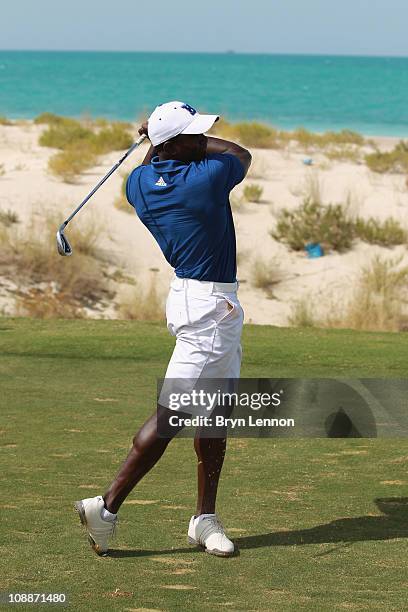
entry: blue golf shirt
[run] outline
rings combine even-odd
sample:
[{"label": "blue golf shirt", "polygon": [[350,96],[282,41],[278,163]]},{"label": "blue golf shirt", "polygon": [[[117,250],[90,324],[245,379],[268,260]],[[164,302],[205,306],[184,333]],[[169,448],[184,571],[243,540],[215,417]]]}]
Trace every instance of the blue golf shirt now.
[{"label": "blue golf shirt", "polygon": [[229,199],[229,192],[244,179],[244,167],[236,156],[224,153],[208,155],[203,161],[189,163],[173,160],[159,161],[159,157],[154,157],[149,165],[142,165],[134,169],[129,176],[126,185],[126,195],[129,202],[135,209],[138,216],[155,238],[168,262],[174,268],[176,277],[218,282],[236,282],[236,244],[234,224]]}]

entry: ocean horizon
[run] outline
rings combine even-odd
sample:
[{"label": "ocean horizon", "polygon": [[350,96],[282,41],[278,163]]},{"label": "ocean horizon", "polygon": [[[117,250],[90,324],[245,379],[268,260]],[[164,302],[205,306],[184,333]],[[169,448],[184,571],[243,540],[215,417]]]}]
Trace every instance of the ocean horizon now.
[{"label": "ocean horizon", "polygon": [[216,113],[231,121],[262,121],[283,129],[294,129],[301,126],[314,131],[352,129],[369,136],[395,136],[403,138],[408,137],[408,57],[388,56],[265,54],[245,54],[228,51],[221,53],[96,51],[17,51],[0,51],[0,115],[15,119],[31,119],[45,111],[76,117],[87,115],[111,119],[135,121],[151,112],[157,104],[172,99],[183,99],[202,111]]}]

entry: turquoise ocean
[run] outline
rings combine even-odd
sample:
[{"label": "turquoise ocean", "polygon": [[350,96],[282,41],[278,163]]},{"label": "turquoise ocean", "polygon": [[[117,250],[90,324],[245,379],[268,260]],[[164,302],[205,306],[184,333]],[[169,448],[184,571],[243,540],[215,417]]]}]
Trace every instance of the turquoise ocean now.
[{"label": "turquoise ocean", "polygon": [[32,118],[44,111],[70,116],[90,115],[132,121],[149,112],[159,103],[173,99],[183,100],[204,111],[220,114],[230,120],[260,120],[285,129],[301,126],[318,131],[348,128],[370,135],[408,136],[408,58],[339,56],[211,54],[115,52],[22,52],[0,51],[0,114],[15,119]]}]

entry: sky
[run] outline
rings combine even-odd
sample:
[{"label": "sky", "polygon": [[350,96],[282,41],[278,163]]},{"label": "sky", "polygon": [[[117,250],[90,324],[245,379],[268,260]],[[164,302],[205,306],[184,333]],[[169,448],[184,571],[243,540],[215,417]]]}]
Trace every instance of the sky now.
[{"label": "sky", "polygon": [[357,55],[408,55],[408,4],[407,0],[204,0],[198,3],[187,0],[143,0],[121,0],[117,2],[102,0],[1,0],[0,50],[83,50],[221,52],[229,50],[245,53],[291,53]]}]

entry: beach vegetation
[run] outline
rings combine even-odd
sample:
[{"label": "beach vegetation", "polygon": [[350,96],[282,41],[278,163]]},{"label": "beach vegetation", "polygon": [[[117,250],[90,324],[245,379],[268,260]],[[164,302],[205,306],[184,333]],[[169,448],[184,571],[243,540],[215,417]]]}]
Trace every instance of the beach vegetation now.
[{"label": "beach vegetation", "polygon": [[1,210],[0,208],[0,223],[5,226],[8,227],[14,224],[19,223],[19,218],[16,212],[13,211],[8,209],[9,210]]},{"label": "beach vegetation", "polygon": [[373,153],[366,155],[365,160],[367,165],[371,171],[378,173],[385,173],[404,174],[408,173],[408,141],[400,141],[394,148],[392,151],[382,152],[378,150]]},{"label": "beach vegetation", "polygon": [[294,250],[303,250],[308,242],[318,243],[326,250],[343,251],[351,247],[353,236],[353,221],[349,216],[345,207],[339,204],[333,204],[323,205],[307,197],[300,206],[293,210],[284,209],[279,212],[276,225],[276,229],[271,232],[272,238],[285,243]]},{"label": "beach vegetation", "polygon": [[239,196],[235,193],[230,194],[230,203],[232,211],[237,212],[242,212],[244,209],[245,200],[243,196]]},{"label": "beach vegetation", "polygon": [[56,154],[49,159],[48,165],[48,169],[51,174],[67,183],[75,183],[80,175],[90,168],[97,165],[98,158],[88,147],[78,147],[62,151]]},{"label": "beach vegetation", "polygon": [[118,123],[112,123],[110,126],[106,127],[95,133],[93,133],[89,140],[90,147],[95,154],[104,154],[113,151],[118,151],[130,148],[133,142],[133,138],[125,125]]},{"label": "beach vegetation", "polygon": [[290,131],[279,130],[275,127],[259,122],[243,122],[233,123],[221,118],[214,125],[211,131],[214,135],[231,140],[236,140],[245,146],[257,148],[282,149],[288,146],[290,142],[295,142],[306,150],[322,150],[331,149],[333,156],[337,155],[352,160],[352,150],[367,144],[363,136],[355,131],[343,129],[338,132],[328,131],[321,133],[314,133],[303,127]]},{"label": "beach vegetation", "polygon": [[342,145],[340,146],[329,147],[324,153],[327,158],[333,161],[344,161],[354,163],[359,163],[361,160],[361,154],[359,149],[355,147],[348,145]]},{"label": "beach vegetation", "polygon": [[287,132],[287,138],[291,140],[295,141],[307,150],[312,149],[321,149],[323,150],[329,147],[344,145],[353,145],[362,146],[365,142],[364,137],[358,133],[350,130],[342,130],[338,132],[328,131],[321,133],[316,133],[312,132],[302,127],[300,127],[292,132]]},{"label": "beach vegetation", "polygon": [[5,169],[4,164],[0,164],[0,177],[4,176],[6,172]]},{"label": "beach vegetation", "polygon": [[301,193],[303,193],[305,200],[310,200],[322,206],[323,202],[323,185],[318,173],[312,170],[312,172],[308,171],[304,179],[303,190],[301,187]]},{"label": "beach vegetation", "polygon": [[77,146],[79,142],[90,142],[93,137],[93,133],[91,129],[82,126],[80,122],[72,119],[69,119],[61,123],[54,124],[41,134],[39,141],[40,146],[50,147],[63,150]]},{"label": "beach vegetation", "polygon": [[51,123],[50,127],[42,133],[39,140],[39,145],[64,150],[86,145],[91,152],[98,155],[107,153],[113,151],[126,149],[130,147],[133,142],[132,134],[128,131],[127,124],[119,122],[115,122],[96,130],[91,124],[85,124],[77,120],[68,118],[63,118],[62,122]]},{"label": "beach vegetation", "polygon": [[136,282],[136,288],[120,299],[117,307],[118,317],[121,319],[139,321],[159,321],[165,319],[165,308],[164,304],[165,300],[164,296],[160,295],[157,285],[156,279],[152,278],[148,289],[145,292]]},{"label": "beach vegetation", "polygon": [[98,156],[114,151],[130,148],[133,138],[127,127],[128,123],[116,122],[97,128],[90,122],[83,122],[73,119],[60,117],[47,114],[43,121],[50,121],[48,129],[41,134],[39,141],[40,145],[60,149],[61,152],[53,156],[49,161],[48,167],[52,174],[66,182],[75,182],[80,174],[98,164]]},{"label": "beach vegetation", "polygon": [[402,256],[389,259],[376,255],[368,265],[362,267],[358,279],[356,288],[346,307],[341,309],[341,313],[331,314],[327,317],[324,326],[329,327],[335,327],[374,331],[399,331],[405,328],[407,323],[407,316],[404,310],[407,300],[408,266],[401,266]]},{"label": "beach vegetation", "polygon": [[78,122],[74,119],[67,117],[60,116],[50,112],[44,112],[37,116],[34,120],[34,124],[41,125],[57,126],[65,124],[70,124],[74,122],[76,123]]},{"label": "beach vegetation", "polygon": [[114,207],[119,210],[127,213],[134,214],[134,208],[129,203],[126,196],[126,187],[128,176],[127,174],[122,177],[121,190],[120,194],[114,201]]},{"label": "beach vegetation", "polygon": [[253,286],[263,290],[266,294],[268,298],[273,298],[273,287],[283,280],[283,274],[277,261],[273,258],[267,262],[260,258],[258,258],[253,262],[252,269]]},{"label": "beach vegetation", "polygon": [[252,155],[252,161],[248,172],[246,177],[253,179],[266,179],[268,171],[268,165],[266,159],[256,154]]},{"label": "beach vegetation", "polygon": [[93,122],[94,125],[99,128],[105,128],[109,126],[109,121],[105,118],[101,117],[97,117]]},{"label": "beach vegetation", "polygon": [[312,303],[310,299],[303,297],[294,302],[292,306],[292,310],[288,320],[289,325],[295,327],[309,328],[317,326],[317,323],[312,312]]},{"label": "beach vegetation", "polygon": [[279,131],[272,127],[262,123],[256,122],[247,122],[231,123],[221,118],[212,128],[212,132],[217,136],[231,140],[237,140],[244,146],[259,148],[278,148],[282,145],[279,140]]},{"label": "beach vegetation", "polygon": [[106,264],[100,258],[100,249],[97,245],[102,229],[94,223],[87,225],[76,225],[70,232],[70,238],[75,246],[75,257],[63,258],[57,254],[55,246],[55,232],[60,222],[60,215],[42,211],[40,215],[33,214],[27,225],[19,229],[9,228],[1,233],[2,247],[0,255],[0,274],[12,280],[18,278],[20,287],[16,305],[20,315],[42,318],[82,318],[86,316],[86,308],[98,308],[102,300],[110,300],[114,295],[110,282],[104,272]]},{"label": "beach vegetation", "polygon": [[10,126],[14,123],[5,116],[0,116],[0,125],[6,126]]},{"label": "beach vegetation", "polygon": [[245,146],[257,148],[279,148],[280,144],[278,139],[279,133],[276,129],[261,123],[255,122],[242,122],[234,124],[234,132],[236,139]]},{"label": "beach vegetation", "polygon": [[389,218],[382,222],[374,218],[365,219],[358,217],[355,222],[354,227],[355,236],[368,243],[388,247],[408,243],[408,232],[398,221],[392,218]]},{"label": "beach vegetation", "polygon": [[365,144],[365,140],[363,136],[357,132],[351,130],[343,129],[338,132],[328,131],[324,132],[321,136],[321,141],[326,145],[355,145],[362,146]]},{"label": "beach vegetation", "polygon": [[248,202],[259,203],[261,199],[263,192],[263,188],[260,186],[256,184],[252,183],[253,184],[246,184],[243,190],[243,195],[244,197]]}]

